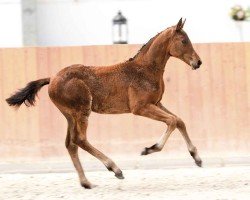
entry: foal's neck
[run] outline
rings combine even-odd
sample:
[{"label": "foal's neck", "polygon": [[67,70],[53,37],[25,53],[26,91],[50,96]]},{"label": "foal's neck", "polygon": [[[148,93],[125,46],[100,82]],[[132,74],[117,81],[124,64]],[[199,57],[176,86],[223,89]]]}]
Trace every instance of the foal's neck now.
[{"label": "foal's neck", "polygon": [[170,55],[168,52],[168,48],[171,37],[171,34],[169,29],[167,29],[159,34],[147,48],[142,52],[138,55],[138,59],[143,63],[143,65],[152,67],[152,65],[155,69],[156,70],[164,71],[165,67],[166,64],[170,56]]}]

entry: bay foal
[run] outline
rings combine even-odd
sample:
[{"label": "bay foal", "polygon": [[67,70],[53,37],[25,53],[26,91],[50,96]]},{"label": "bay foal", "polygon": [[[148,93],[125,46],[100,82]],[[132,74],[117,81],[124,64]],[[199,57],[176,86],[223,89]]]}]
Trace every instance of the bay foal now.
[{"label": "bay foal", "polygon": [[175,57],[180,59],[195,69],[199,68],[202,62],[197,54],[194,50],[190,41],[183,29],[184,23],[181,18],[176,25],[168,28],[155,36],[144,45],[134,57],[125,62],[111,66],[101,67],[91,66],[93,67],[85,66],[80,64],[67,67],[61,70],[55,77],[42,79],[28,83],[26,87],[20,90],[6,100],[10,106],[14,106],[19,107],[23,102],[28,106],[35,104],[35,97],[40,88],[49,83],[48,93],[52,101],[66,118],[68,123],[68,127],[66,141],[66,146],[76,169],[78,173],[81,185],[86,188],[92,188],[93,186],[86,178],[78,156],[78,147],[82,148],[100,160],[109,170],[114,172],[117,178],[122,179],[123,175],[119,167],[109,158],[90,144],[87,139],[86,132],[88,124],[88,118],[91,111],[108,114],[131,113],[164,122],[168,127],[157,143],[150,147],[146,147],[141,154],[145,155],[156,152],[161,151],[172,132],[177,128],[181,133],[187,145],[188,150],[198,166],[202,166],[202,161],[198,155],[197,150],[188,136],[184,122],[178,117],[172,113],[162,105],[161,101],[164,90],[164,86],[163,75],[166,63],[171,56]]}]

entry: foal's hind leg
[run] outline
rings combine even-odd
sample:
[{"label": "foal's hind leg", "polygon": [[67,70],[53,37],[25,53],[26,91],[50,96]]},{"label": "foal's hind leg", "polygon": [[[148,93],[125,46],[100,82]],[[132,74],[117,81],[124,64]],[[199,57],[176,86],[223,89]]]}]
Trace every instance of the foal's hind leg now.
[{"label": "foal's hind leg", "polygon": [[75,135],[73,135],[73,142],[86,151],[101,161],[106,167],[109,171],[113,171],[114,172],[116,177],[120,179],[122,179],[124,178],[122,172],[113,161],[97,149],[91,145],[88,141],[86,136],[86,132],[88,124],[88,117],[83,115],[80,113],[78,113],[76,118],[77,122],[77,128],[75,132]]},{"label": "foal's hind leg", "polygon": [[74,127],[72,122],[68,121],[68,127],[67,134],[66,138],[65,145],[70,155],[71,159],[78,174],[80,181],[80,183],[84,188],[89,189],[93,188],[94,186],[89,182],[85,176],[81,163],[79,159],[78,152],[78,147],[77,145],[73,143],[71,138],[72,132]]},{"label": "foal's hind leg", "polygon": [[67,119],[69,124],[69,128],[68,135],[66,141],[66,145],[79,176],[82,185],[86,188],[91,188],[92,186],[88,181],[85,176],[77,154],[77,148],[78,146],[85,150],[103,162],[108,169],[113,171],[118,178],[123,178],[122,171],[118,168],[114,162],[102,153],[93,147],[87,140],[86,135],[86,131],[88,123],[88,118],[91,112],[92,96],[90,91],[87,85],[80,79],[76,78],[72,78],[68,80],[60,79],[56,79],[50,84],[49,93],[51,99]]}]

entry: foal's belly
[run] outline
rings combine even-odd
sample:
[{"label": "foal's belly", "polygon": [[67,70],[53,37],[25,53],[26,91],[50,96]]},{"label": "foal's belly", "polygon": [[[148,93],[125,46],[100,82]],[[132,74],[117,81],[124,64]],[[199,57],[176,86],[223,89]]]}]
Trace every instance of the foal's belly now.
[{"label": "foal's belly", "polygon": [[115,114],[130,113],[130,110],[129,105],[128,105],[126,100],[117,98],[113,99],[109,99],[109,98],[104,100],[100,100],[93,98],[92,103],[92,108],[91,106],[92,111],[97,112],[95,113],[110,114]]},{"label": "foal's belly", "polygon": [[105,87],[100,90],[99,89],[92,92],[92,103],[91,107],[92,111],[99,113],[108,114],[115,114],[128,113],[130,112],[129,103],[126,87],[121,87],[118,89],[110,89],[113,87],[109,86],[106,86],[108,87]]}]

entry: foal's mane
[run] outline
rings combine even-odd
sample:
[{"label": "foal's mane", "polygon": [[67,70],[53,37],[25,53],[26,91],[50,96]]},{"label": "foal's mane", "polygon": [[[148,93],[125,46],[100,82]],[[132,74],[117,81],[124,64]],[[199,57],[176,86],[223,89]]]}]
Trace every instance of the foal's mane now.
[{"label": "foal's mane", "polygon": [[133,61],[140,53],[144,52],[149,49],[149,48],[153,42],[162,32],[160,32],[153,37],[139,49],[135,56],[134,56],[127,61]]}]

